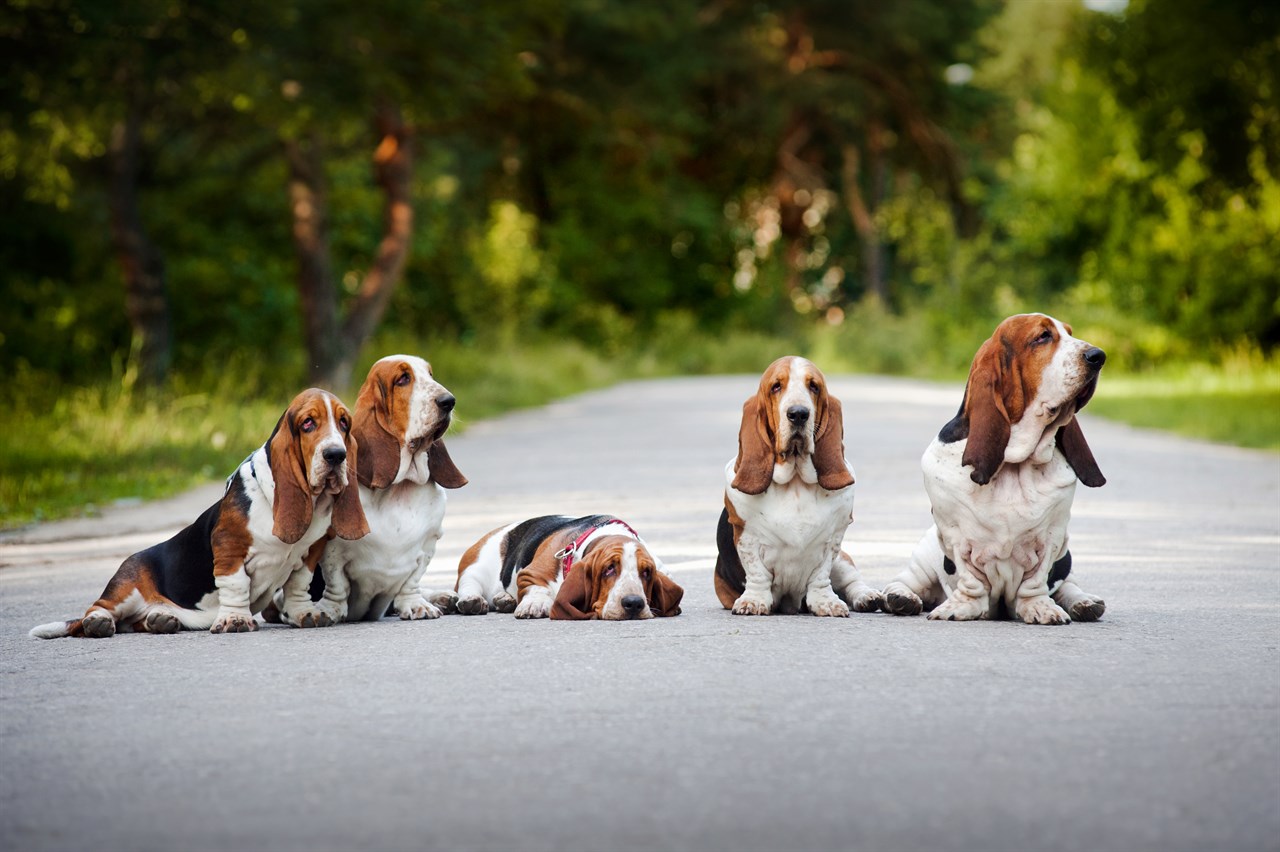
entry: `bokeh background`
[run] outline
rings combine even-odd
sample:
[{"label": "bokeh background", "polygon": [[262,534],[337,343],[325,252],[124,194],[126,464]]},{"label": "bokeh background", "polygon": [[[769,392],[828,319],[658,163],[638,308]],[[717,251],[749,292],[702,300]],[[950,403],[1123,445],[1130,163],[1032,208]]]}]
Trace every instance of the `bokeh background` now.
[{"label": "bokeh background", "polygon": [[0,15],[0,280],[0,371],[10,433],[0,454],[0,525],[89,510],[106,500],[157,495],[226,472],[260,440],[291,395],[311,382],[351,395],[369,362],[392,350],[423,353],[460,398],[459,415],[472,418],[630,376],[717,371],[757,372],[778,354],[804,352],[829,371],[877,371],[954,380],[1001,316],[1030,309],[1054,313],[1110,354],[1099,412],[1243,444],[1280,448],[1280,3],[1237,0],[857,0],[786,2],[627,0],[275,0],[7,0]]}]

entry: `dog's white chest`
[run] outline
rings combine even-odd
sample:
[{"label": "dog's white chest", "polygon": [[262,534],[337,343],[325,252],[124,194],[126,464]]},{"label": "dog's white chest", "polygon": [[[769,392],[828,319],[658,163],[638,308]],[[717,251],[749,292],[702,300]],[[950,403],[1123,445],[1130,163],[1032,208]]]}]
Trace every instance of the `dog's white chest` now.
[{"label": "dog's white chest", "polygon": [[970,479],[969,469],[961,466],[965,441],[944,444],[935,440],[922,459],[925,483],[945,554],[954,561],[962,559],[987,573],[993,585],[1016,589],[1026,572],[1060,556],[1066,545],[1065,534],[1077,478],[1062,454],[1055,451],[1047,464],[1004,464],[988,484],[979,486]]},{"label": "dog's white chest", "polygon": [[825,565],[839,546],[851,521],[854,502],[854,486],[830,491],[796,477],[784,485],[773,484],[761,495],[748,495],[731,487],[735,471],[731,461],[726,469],[727,495],[744,526],[737,547],[758,549],[763,563],[772,573],[776,594],[789,595],[802,593],[814,571]]},{"label": "dog's white chest", "polygon": [[386,489],[372,490],[361,485],[361,501],[370,529],[369,534],[356,541],[332,540],[323,559],[342,567],[352,585],[348,617],[353,620],[363,618],[372,601],[397,592],[424,558],[430,558],[440,536],[447,498],[443,489],[433,482],[423,485],[408,482]]}]

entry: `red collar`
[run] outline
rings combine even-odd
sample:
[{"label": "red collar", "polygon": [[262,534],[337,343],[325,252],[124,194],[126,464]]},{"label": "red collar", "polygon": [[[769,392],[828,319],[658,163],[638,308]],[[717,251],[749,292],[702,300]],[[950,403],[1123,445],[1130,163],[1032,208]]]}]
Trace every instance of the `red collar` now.
[{"label": "red collar", "polygon": [[640,541],[639,536],[632,527],[623,521],[615,519],[584,531],[571,545],[564,548],[555,554],[555,558],[561,561],[561,571],[566,578],[574,562],[581,558],[583,549],[590,540],[602,531],[612,527],[622,527],[633,539]]}]

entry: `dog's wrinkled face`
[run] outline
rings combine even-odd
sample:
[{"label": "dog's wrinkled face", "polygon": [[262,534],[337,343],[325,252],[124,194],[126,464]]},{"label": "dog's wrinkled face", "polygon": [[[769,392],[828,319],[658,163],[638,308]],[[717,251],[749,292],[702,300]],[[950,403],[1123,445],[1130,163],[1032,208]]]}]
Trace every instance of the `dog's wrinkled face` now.
[{"label": "dog's wrinkled face", "polygon": [[573,565],[572,571],[583,571],[589,594],[588,602],[592,611],[602,620],[652,619],[653,614],[649,607],[648,592],[656,567],[655,561],[644,545],[626,536],[606,536],[593,546],[585,557]]},{"label": "dog's wrinkled face", "polygon": [[825,414],[826,384],[822,372],[808,359],[793,356],[776,360],[763,374],[760,385],[760,397],[768,402],[762,406],[762,413],[767,419],[778,463],[784,463],[788,460],[812,456],[816,429]]},{"label": "dog's wrinkled face", "polygon": [[1090,400],[1106,357],[1102,349],[1073,337],[1070,326],[1044,314],[1024,314],[1006,318],[974,356],[961,414],[968,443],[962,463],[973,466],[972,481],[985,485],[1003,463],[1018,464],[1028,460],[1043,464],[1051,457],[1055,446],[1061,445],[1059,430],[1068,432],[1063,450],[1078,475],[1084,469],[1084,482],[1101,481],[1101,474],[1092,475],[1096,467],[1081,436],[1074,416]]},{"label": "dog's wrinkled face", "polygon": [[[449,427],[456,401],[454,395],[434,379],[430,365],[422,358],[410,355],[393,355],[381,359],[372,366],[357,400],[357,436],[361,444],[363,465],[360,478],[367,486],[383,488],[404,481],[425,485],[433,476],[433,463],[439,473],[442,452],[438,444]],[[466,481],[449,462],[448,467],[457,477],[445,477],[444,487],[456,487]]]},{"label": "dog's wrinkled face", "polygon": [[305,465],[308,488],[314,496],[323,493],[336,495],[348,485],[348,464],[351,418],[343,403],[330,393],[317,389],[310,389],[297,396],[286,415],[287,427],[298,445],[299,455]]}]

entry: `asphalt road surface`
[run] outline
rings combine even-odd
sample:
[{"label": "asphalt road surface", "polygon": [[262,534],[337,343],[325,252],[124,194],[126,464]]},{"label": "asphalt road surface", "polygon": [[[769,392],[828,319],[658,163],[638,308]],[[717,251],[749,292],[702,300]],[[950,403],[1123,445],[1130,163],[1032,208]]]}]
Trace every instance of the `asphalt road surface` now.
[{"label": "asphalt road surface", "polygon": [[[0,848],[7,850],[416,850],[845,849],[1277,850],[1280,841],[1280,456],[1198,443],[1085,418],[1085,430],[1110,484],[1077,492],[1071,539],[1080,585],[1108,601],[1102,622],[1045,628],[1005,622],[956,624],[887,616],[742,618],[720,609],[713,592],[714,527],[722,505],[722,465],[735,453],[738,415],[755,376],[632,383],[472,426],[448,444],[472,484],[451,494],[444,537],[429,576],[451,585],[458,556],[479,534],[502,523],[543,513],[614,512],[634,525],[687,589],[682,616],[639,623],[518,621],[506,615],[350,625],[306,631],[270,626],[250,635],[119,636],[107,641],[28,639],[31,625],[83,612],[125,555],[167,536],[219,496],[217,484],[168,502],[112,509],[95,519],[46,525],[0,538]],[[960,387],[873,378],[834,378],[832,388],[844,402],[847,453],[857,472],[857,517],[844,542],[875,586],[898,572],[930,518],[918,466],[923,448],[959,405]]]}]

